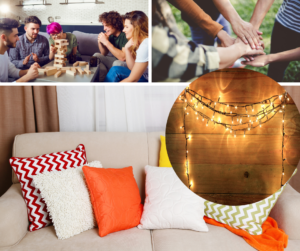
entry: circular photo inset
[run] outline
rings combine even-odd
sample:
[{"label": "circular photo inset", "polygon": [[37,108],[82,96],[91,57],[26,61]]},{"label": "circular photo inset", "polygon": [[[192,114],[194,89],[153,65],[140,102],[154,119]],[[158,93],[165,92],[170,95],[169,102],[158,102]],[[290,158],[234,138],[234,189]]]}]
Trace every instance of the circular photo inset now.
[{"label": "circular photo inset", "polygon": [[263,200],[278,191],[291,178],[294,173],[300,158],[300,146],[299,142],[300,130],[300,114],[292,99],[282,86],[267,76],[250,70],[240,69],[225,69],[206,74],[196,80],[180,93],[171,110],[168,118],[166,132],[166,145],[169,158],[172,165],[178,176],[192,191],[208,201],[225,205],[244,205],[254,203]]}]

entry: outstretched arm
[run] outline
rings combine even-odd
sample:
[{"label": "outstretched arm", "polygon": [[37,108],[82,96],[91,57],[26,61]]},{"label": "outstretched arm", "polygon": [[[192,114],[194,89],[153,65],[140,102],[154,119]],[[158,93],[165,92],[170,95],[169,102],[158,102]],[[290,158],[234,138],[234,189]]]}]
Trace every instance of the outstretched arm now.
[{"label": "outstretched arm", "polygon": [[263,34],[257,30],[252,24],[241,19],[241,18],[229,0],[213,0],[214,3],[217,8],[220,12],[230,23],[234,32],[246,45],[248,42],[253,49],[257,48],[258,49],[261,45],[259,39],[260,41],[259,35]]},{"label": "outstretched arm", "polygon": [[274,2],[274,0],[258,0],[255,7],[253,14],[251,18],[250,23],[253,25],[254,29],[258,30],[265,16],[271,7]]},{"label": "outstretched arm", "polygon": [[264,55],[255,57],[253,61],[247,62],[245,61],[241,62],[245,65],[250,65],[256,67],[262,67],[270,63],[277,62],[289,61],[293,61],[300,60],[300,47],[295,49],[294,49],[278,53],[274,54]]},{"label": "outstretched arm", "polygon": [[190,18],[189,19],[189,20],[193,20],[193,24],[198,26],[200,27],[208,34],[212,37],[216,37],[219,31],[222,30],[223,26],[216,22],[212,20],[212,18],[207,14],[192,0],[168,0],[168,1],[183,13]]}]

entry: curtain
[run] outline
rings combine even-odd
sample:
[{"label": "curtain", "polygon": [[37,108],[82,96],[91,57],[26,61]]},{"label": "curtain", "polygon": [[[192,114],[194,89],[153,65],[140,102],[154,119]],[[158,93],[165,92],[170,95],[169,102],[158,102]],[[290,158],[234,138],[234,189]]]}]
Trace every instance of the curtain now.
[{"label": "curtain", "polygon": [[74,87],[62,86],[57,86],[58,105],[60,124],[60,131],[98,131],[121,132],[140,132],[165,131],[168,115],[177,97],[186,86],[186,83],[179,86],[86,86],[78,86]]},{"label": "curtain", "polygon": [[52,86],[0,86],[0,140],[1,144],[0,155],[0,196],[12,185],[12,169],[9,163],[9,159],[12,155],[12,149],[14,138],[17,134],[40,132],[48,132],[59,131],[59,126],[57,100],[56,87]]}]

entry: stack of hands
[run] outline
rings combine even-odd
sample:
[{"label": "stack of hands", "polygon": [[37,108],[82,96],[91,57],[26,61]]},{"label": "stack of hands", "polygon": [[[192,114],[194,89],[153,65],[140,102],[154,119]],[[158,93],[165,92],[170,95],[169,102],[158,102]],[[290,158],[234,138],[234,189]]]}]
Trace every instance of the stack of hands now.
[{"label": "stack of hands", "polygon": [[264,51],[265,47],[262,36],[263,33],[255,29],[251,23],[242,20],[238,23],[233,23],[232,28],[234,33],[239,37],[235,39],[229,36],[229,34],[223,30],[219,31],[217,35],[221,42],[221,47],[227,47],[239,42],[241,48],[243,52],[244,61],[241,63],[245,65],[250,65],[254,66],[259,67],[263,66],[267,64],[265,55]]}]

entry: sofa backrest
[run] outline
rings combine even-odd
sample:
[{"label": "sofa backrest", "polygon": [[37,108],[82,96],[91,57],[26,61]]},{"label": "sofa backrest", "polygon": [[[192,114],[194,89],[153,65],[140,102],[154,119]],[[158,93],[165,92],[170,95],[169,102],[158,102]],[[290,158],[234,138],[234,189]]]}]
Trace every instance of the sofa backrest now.
[{"label": "sofa backrest", "polygon": [[[110,168],[121,168],[129,166],[133,167],[134,176],[138,185],[143,203],[145,196],[145,176],[144,169],[145,165],[150,165],[157,166],[158,162],[160,147],[160,135],[164,135],[164,132],[140,133],[118,132],[57,132],[53,133],[31,133],[19,135],[16,136],[13,147],[13,157],[33,157],[49,153],[75,149],[81,143],[85,145],[88,162],[95,160],[98,160],[102,163],[103,167]],[[13,175],[12,179],[13,183],[19,183],[18,179],[13,170]]]},{"label": "sofa backrest", "polygon": [[100,53],[98,46],[98,34],[85,33],[83,32],[77,31],[73,31],[73,34],[76,36],[78,44],[78,50],[81,55],[84,55],[91,56],[95,53]]}]

